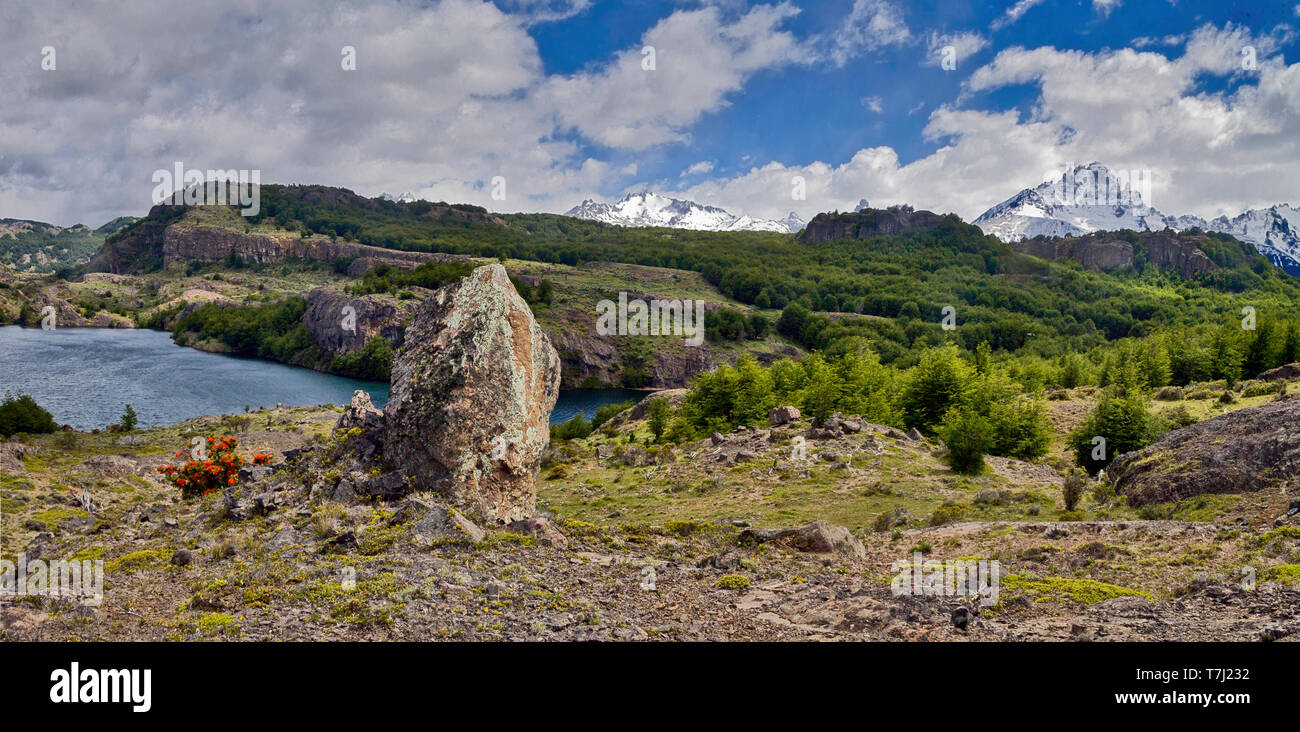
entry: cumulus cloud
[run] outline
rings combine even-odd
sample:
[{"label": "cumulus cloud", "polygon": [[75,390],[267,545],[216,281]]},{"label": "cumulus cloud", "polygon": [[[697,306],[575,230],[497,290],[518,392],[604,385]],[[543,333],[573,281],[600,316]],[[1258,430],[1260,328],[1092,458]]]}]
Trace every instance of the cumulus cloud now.
[{"label": "cumulus cloud", "polygon": [[[1040,95],[1031,114],[943,106],[931,113],[923,135],[938,146],[936,152],[905,164],[891,147],[864,148],[843,163],[766,164],[732,178],[702,183],[678,193],[761,216],[776,216],[793,208],[806,216],[829,209],[849,210],[862,197],[878,205],[905,203],[960,215],[967,220],[1067,164],[1100,161],[1116,169],[1150,170],[1156,180],[1152,203],[1166,213],[1212,216],[1285,201],[1300,187],[1300,63],[1287,66],[1280,55],[1271,55],[1283,30],[1260,36],[1230,25],[1222,27],[1206,26],[1193,33],[1181,57],[1171,59],[1162,54],[1128,49],[1091,53],[1051,48],[1005,50],[971,75],[966,88],[971,95],[1025,83],[1036,86]],[[1239,83],[1225,91],[1207,94],[1196,81],[1205,74],[1234,77]],[[1241,69],[1242,45],[1258,48],[1258,68],[1248,72]],[[791,201],[791,178],[797,175],[807,180],[807,201]]]},{"label": "cumulus cloud", "polygon": [[[835,35],[798,38],[786,27],[799,10],[789,3],[745,6],[711,4],[675,11],[648,28],[630,47],[576,73],[548,75],[528,28],[546,13],[585,7],[583,2],[448,0],[432,3],[365,0],[349,5],[229,0],[220,4],[184,4],[160,13],[141,3],[88,4],[75,14],[41,3],[6,11],[0,46],[15,51],[0,68],[0,215],[96,225],[115,216],[147,210],[154,171],[181,161],[189,169],[260,169],[263,182],[342,184],[365,195],[411,191],[424,198],[481,204],[497,211],[563,211],[579,200],[623,187],[638,174],[637,156],[657,146],[689,144],[695,123],[726,106],[756,74],[773,69],[812,69],[892,44],[954,45],[962,59],[988,46],[979,33],[913,35],[895,6],[881,0],[858,0]],[[1181,57],[1137,49],[1095,51],[1008,48],[971,73],[958,100],[936,107],[920,101],[908,113],[929,114],[922,135],[935,152],[909,161],[886,145],[861,149],[847,160],[776,163],[747,152],[739,175],[717,178],[718,161],[700,160],[666,183],[640,183],[765,218],[851,208],[862,197],[878,204],[906,203],[972,217],[1063,163],[1099,160],[1112,166],[1156,171],[1155,205],[1167,212],[1212,215],[1283,200],[1300,185],[1300,64],[1287,65],[1279,52],[1292,38],[1285,25],[1264,34],[1227,24],[1203,27],[1180,40]],[[1031,85],[1039,92],[1030,112],[965,108],[966,100],[1017,85]],[[884,102],[868,87],[859,92],[865,108],[884,111]],[[1225,91],[1206,92],[1199,83],[1207,74],[1228,80]],[[792,177],[806,179],[807,201],[792,200]],[[506,177],[507,200],[493,201],[491,180]],[[54,71],[40,66],[45,45],[57,51]],[[355,49],[356,71],[342,69],[344,47]],[[1036,3],[1021,0],[1002,17],[1019,17]],[[1254,48],[1255,68],[1243,68],[1244,47]],[[647,69],[644,46],[654,47],[653,69]]]},{"label": "cumulus cloud", "polygon": [[[0,42],[17,60],[0,66],[0,212],[27,218],[96,224],[124,212],[141,213],[149,204],[153,172],[180,161],[192,169],[259,169],[265,182],[342,184],[366,195],[409,191],[426,198],[478,203],[496,210],[564,210],[573,199],[588,196],[637,171],[634,161],[613,165],[587,144],[632,151],[688,140],[690,125],[720,108],[755,72],[810,60],[808,47],[781,26],[799,10],[788,3],[733,9],[713,7],[676,10],[647,30],[634,46],[593,67],[568,75],[547,74],[527,27],[585,11],[590,0],[442,0],[430,3],[370,0],[349,4],[231,0],[218,4],[182,4],[160,14],[143,2],[89,5],[72,14],[50,2],[6,11]],[[493,201],[491,180],[506,177],[506,201]],[[43,71],[41,49],[54,47],[55,69]],[[644,46],[654,47],[653,69],[646,69]],[[342,68],[349,53],[355,53],[355,71]]]},{"label": "cumulus cloud", "polygon": [[633,150],[690,139],[688,128],[705,114],[724,107],[727,95],[739,90],[755,71],[805,61],[805,50],[790,32],[779,29],[782,23],[799,12],[796,7],[786,4],[756,7],[728,24],[717,7],[675,12],[644,33],[642,46],[624,51],[608,64],[568,77],[549,77],[537,94],[544,107],[553,109],[564,129],[574,129],[605,146]]}]

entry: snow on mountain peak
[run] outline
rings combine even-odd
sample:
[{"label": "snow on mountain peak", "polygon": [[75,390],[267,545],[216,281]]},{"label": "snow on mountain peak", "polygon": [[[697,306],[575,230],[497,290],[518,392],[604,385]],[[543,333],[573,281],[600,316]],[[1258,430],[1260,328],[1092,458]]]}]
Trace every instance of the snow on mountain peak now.
[{"label": "snow on mountain peak", "polygon": [[982,214],[972,222],[985,232],[1005,241],[1016,241],[1041,235],[1052,237],[1128,229],[1136,231],[1181,230],[1192,228],[1230,234],[1242,241],[1249,242],[1273,263],[1294,275],[1300,275],[1300,211],[1286,204],[1250,210],[1230,219],[1223,216],[1208,221],[1193,215],[1166,216],[1146,203],[1150,198],[1151,174],[1147,171],[1111,171],[1098,162],[1083,166],[1073,166],[1047,176],[1039,186],[1025,189]]},{"label": "snow on mountain peak", "polygon": [[722,208],[674,198],[646,190],[628,195],[613,203],[603,203],[588,199],[566,212],[567,216],[632,227],[663,227],[710,231],[770,231],[793,234],[803,228],[803,222],[794,211],[784,219],[761,219],[743,215],[734,215]]}]

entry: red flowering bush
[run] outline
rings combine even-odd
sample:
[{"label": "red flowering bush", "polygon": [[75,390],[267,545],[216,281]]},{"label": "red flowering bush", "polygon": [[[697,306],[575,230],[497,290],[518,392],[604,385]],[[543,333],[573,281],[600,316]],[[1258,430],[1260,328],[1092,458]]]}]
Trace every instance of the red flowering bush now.
[{"label": "red flowering bush", "polygon": [[[180,465],[162,465],[156,469],[164,475],[165,479],[180,489],[183,497],[188,499],[208,494],[237,483],[237,474],[245,461],[233,452],[238,445],[238,439],[232,436],[223,436],[218,438],[208,436],[206,450],[196,450],[197,454],[191,453],[194,458]],[[263,465],[270,463],[272,455],[268,453],[259,453],[253,457],[254,464]],[[185,456],[185,451],[177,451],[174,456],[178,458]]]}]

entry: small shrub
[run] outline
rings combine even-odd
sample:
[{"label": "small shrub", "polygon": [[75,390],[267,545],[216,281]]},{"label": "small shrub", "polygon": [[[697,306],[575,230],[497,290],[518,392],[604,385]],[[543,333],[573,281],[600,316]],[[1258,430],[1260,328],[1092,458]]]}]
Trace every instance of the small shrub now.
[{"label": "small shrub", "polygon": [[579,413],[567,421],[558,425],[552,425],[550,429],[552,440],[558,440],[582,439],[589,436],[594,429],[583,413]]},{"label": "small shrub", "polygon": [[122,415],[119,420],[122,430],[128,432],[134,431],[138,423],[138,416],[130,404],[126,404]]},{"label": "small shrub", "polygon": [[1184,392],[1182,388],[1174,386],[1167,386],[1159,389],[1154,393],[1154,398],[1161,401],[1180,401],[1184,399]]},{"label": "small shrub", "polygon": [[991,441],[990,435],[991,427],[988,421],[972,409],[961,408],[949,411],[938,433],[948,447],[944,459],[951,469],[959,473],[968,474],[978,474],[985,469],[984,455],[989,448]]},{"label": "small shrub", "polygon": [[724,589],[733,590],[742,590],[748,588],[752,582],[748,578],[742,575],[734,574],[720,576],[714,586]]},{"label": "small shrub", "polygon": [[969,512],[969,506],[951,501],[947,501],[933,511],[930,520],[930,526],[937,526],[958,521],[966,516]]},{"label": "small shrub", "polygon": [[1084,481],[1083,470],[1076,468],[1072,468],[1067,473],[1064,479],[1062,490],[1065,511],[1074,511],[1077,507],[1078,503],[1084,492]]},{"label": "small shrub", "polygon": [[[218,438],[208,437],[206,457],[187,461],[182,465],[163,465],[156,468],[166,479],[180,490],[183,498],[190,499],[209,494],[236,484],[238,471],[245,461],[233,452],[239,441],[230,435]],[[185,451],[177,451],[175,457],[185,456]]]}]

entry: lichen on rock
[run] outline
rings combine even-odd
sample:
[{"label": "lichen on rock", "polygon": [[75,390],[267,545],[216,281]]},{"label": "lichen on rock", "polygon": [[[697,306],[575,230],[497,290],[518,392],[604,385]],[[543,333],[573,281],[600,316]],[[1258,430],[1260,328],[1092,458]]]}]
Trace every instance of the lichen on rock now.
[{"label": "lichen on rock", "polygon": [[499,263],[478,268],[460,282],[441,289],[420,306],[406,335],[406,344],[393,363],[390,399],[385,411],[385,457],[390,465],[410,476],[412,489],[436,491],[483,522],[505,524],[534,516],[539,461],[549,442],[549,418],[558,396],[561,370],[558,354]]}]

